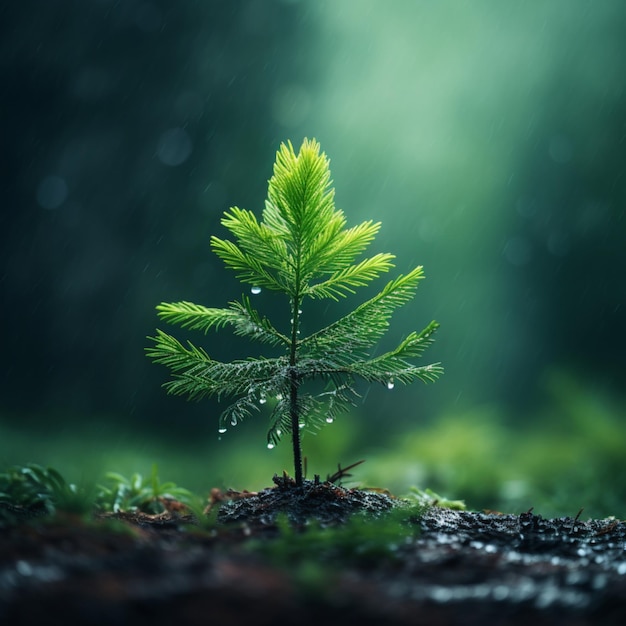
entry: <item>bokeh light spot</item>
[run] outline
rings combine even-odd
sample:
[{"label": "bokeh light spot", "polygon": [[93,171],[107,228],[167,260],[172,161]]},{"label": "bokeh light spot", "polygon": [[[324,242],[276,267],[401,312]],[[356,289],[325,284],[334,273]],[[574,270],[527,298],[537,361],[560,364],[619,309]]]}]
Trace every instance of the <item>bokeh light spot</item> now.
[{"label": "bokeh light spot", "polygon": [[572,142],[568,137],[561,135],[556,135],[551,138],[549,144],[549,153],[551,158],[558,163],[564,164],[570,161],[573,155],[573,147]]},{"label": "bokeh light spot", "polygon": [[174,167],[182,164],[188,159],[192,151],[192,141],[188,134],[183,128],[177,127],[165,131],[159,138],[157,150],[157,157],[163,164]]},{"label": "bokeh light spot", "polygon": [[60,177],[53,174],[42,179],[38,186],[36,196],[38,204],[43,208],[51,210],[59,207],[67,200],[68,190],[66,181]]},{"label": "bokeh light spot", "polygon": [[532,257],[532,250],[530,242],[526,238],[518,236],[513,236],[506,242],[503,253],[508,262],[515,266],[520,267],[528,264]]}]

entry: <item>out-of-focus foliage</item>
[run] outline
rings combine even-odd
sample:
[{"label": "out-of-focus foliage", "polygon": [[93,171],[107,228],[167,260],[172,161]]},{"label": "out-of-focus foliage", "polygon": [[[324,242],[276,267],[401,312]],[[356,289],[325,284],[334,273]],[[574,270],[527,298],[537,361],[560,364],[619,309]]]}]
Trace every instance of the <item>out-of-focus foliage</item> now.
[{"label": "out-of-focus foliage", "polygon": [[0,473],[0,523],[52,514],[58,512],[74,514],[82,514],[90,511],[92,503],[90,490],[82,489],[67,481],[59,471],[51,467],[45,468],[32,462],[28,464],[13,466]]},{"label": "out-of-focus foliage", "polygon": [[421,489],[416,487],[412,487],[409,493],[404,496],[403,497],[409,501],[413,501],[423,507],[435,507],[448,508],[454,510],[465,510],[466,506],[464,500],[451,500],[435,492],[431,488]]},{"label": "out-of-focus foliage", "polygon": [[186,489],[178,486],[172,482],[161,482],[158,475],[157,464],[153,464],[150,477],[146,478],[137,473],[128,478],[116,472],[108,472],[105,477],[107,485],[87,485],[80,487],[68,482],[58,470],[51,467],[45,468],[36,464],[31,463],[11,467],[0,473],[0,527],[28,521],[34,518],[49,518],[58,514],[83,515],[87,516],[99,511],[118,513],[139,511],[150,514],[158,514],[170,510],[178,512],[193,512],[200,525],[209,525],[210,521],[203,512],[206,502]]},{"label": "out-of-focus foliage", "polygon": [[138,510],[146,513],[157,514],[167,510],[167,502],[174,499],[183,503],[192,503],[195,498],[189,490],[179,486],[171,481],[161,482],[158,475],[158,464],[153,464],[150,476],[145,477],[136,472],[129,478],[117,472],[107,472],[105,476],[107,484],[99,486],[95,501],[97,506],[103,510],[113,512]]},{"label": "out-of-focus foliage", "polygon": [[494,509],[506,512],[519,512],[531,508],[543,515],[575,515],[582,507],[586,515],[598,517],[613,515],[626,518],[626,469],[623,462],[626,439],[623,423],[626,406],[587,389],[574,378],[554,373],[547,386],[544,409],[513,426],[505,427],[503,418],[493,409],[476,409],[471,412],[451,414],[426,429],[421,428],[391,445],[392,453],[374,452],[372,461],[361,468],[370,481],[376,480],[401,492],[408,485],[427,487],[465,500],[470,509]]},{"label": "out-of-focus foliage", "polygon": [[[345,419],[305,441],[312,460],[307,475],[332,473],[340,462],[343,467],[362,457],[366,462],[351,471],[352,478],[344,480],[345,484],[387,488],[400,497],[412,492],[441,494],[447,500],[463,500],[469,510],[491,509],[513,514],[531,509],[544,516],[575,515],[583,507],[583,517],[626,516],[626,477],[622,456],[626,445],[623,422],[626,405],[605,395],[588,390],[573,377],[553,373],[545,392],[543,408],[534,414],[528,414],[520,424],[507,426],[498,411],[488,408],[452,414],[428,426],[420,425],[410,434],[373,444],[359,432],[359,420]],[[215,445],[205,439],[164,446],[158,437],[145,432],[140,438],[127,433],[95,437],[88,431],[77,431],[74,439],[63,433],[50,433],[45,443],[41,440],[29,441],[27,432],[0,430],[0,435],[13,454],[0,459],[3,465],[25,458],[36,458],[85,485],[112,468],[121,476],[120,485],[139,479],[123,478],[145,470],[148,478],[141,478],[139,488],[124,493],[148,493],[142,501],[150,502],[152,488],[149,469],[156,459],[163,474],[202,497],[207,497],[212,487],[258,490],[270,486],[272,473],[292,466],[288,447],[268,451],[258,444],[265,426],[259,422],[257,432],[242,427],[241,437]]]}]

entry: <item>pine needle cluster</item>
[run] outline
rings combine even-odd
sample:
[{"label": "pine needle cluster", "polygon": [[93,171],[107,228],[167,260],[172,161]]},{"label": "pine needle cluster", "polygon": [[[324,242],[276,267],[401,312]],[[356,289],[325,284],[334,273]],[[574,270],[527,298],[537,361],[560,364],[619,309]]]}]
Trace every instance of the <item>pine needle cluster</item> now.
[{"label": "pine needle cluster", "polygon": [[[234,207],[224,214],[222,222],[236,241],[211,237],[212,249],[243,283],[251,284],[253,294],[264,288],[287,296],[292,320],[288,329],[283,333],[253,307],[247,295],[223,308],[210,308],[189,302],[163,303],[156,307],[161,320],[203,333],[230,325],[234,334],[282,348],[283,355],[272,358],[258,357],[228,362],[214,361],[205,350],[190,343],[184,344],[160,329],[152,339],[154,345],[146,350],[149,357],[171,369],[172,379],[164,385],[170,393],[196,399],[211,396],[233,400],[220,417],[221,432],[265,406],[270,406],[268,448],[276,445],[284,434],[292,438],[296,484],[302,485],[301,431],[330,423],[354,401],[356,379],[387,384],[434,381],[443,371],[439,364],[417,366],[412,363],[431,343],[438,324],[433,321],[420,332],[411,332],[394,349],[376,356],[369,356],[387,330],[392,312],[412,299],[424,273],[421,266],[388,282],[379,293],[336,321],[306,337],[300,337],[300,318],[306,298],[339,300],[392,269],[394,254],[380,253],[364,259],[359,258],[380,229],[380,222],[367,221],[347,229],[345,214],[335,207],[328,160],[316,141],[305,139],[297,154],[290,142],[280,145],[261,221],[250,211]],[[305,383],[313,379],[327,380],[326,390],[319,394],[307,390]]]}]

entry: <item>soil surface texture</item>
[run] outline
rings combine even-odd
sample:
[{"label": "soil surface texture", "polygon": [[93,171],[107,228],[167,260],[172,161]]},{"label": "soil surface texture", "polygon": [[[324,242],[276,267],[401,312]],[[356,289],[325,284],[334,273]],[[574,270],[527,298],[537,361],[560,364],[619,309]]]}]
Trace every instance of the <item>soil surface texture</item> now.
[{"label": "soil surface texture", "polygon": [[[626,523],[613,519],[584,521],[574,518],[545,519],[530,512],[514,515],[460,511],[434,507],[402,521],[408,532],[399,534],[381,558],[331,558],[320,553],[319,563],[309,554],[278,563],[265,548],[295,537],[300,541],[343,526],[353,512],[362,511],[375,522],[388,511],[399,511],[406,504],[384,492],[349,489],[327,482],[307,481],[299,489],[285,476],[275,479],[275,486],[257,493],[213,491],[212,505],[219,510],[212,527],[195,523],[191,515],[174,507],[160,516],[133,512],[111,514],[87,521],[58,515],[53,519],[23,520],[0,529],[0,624],[186,625],[229,624],[370,625],[547,625],[626,624]],[[292,535],[284,536],[284,523],[290,524]]]}]

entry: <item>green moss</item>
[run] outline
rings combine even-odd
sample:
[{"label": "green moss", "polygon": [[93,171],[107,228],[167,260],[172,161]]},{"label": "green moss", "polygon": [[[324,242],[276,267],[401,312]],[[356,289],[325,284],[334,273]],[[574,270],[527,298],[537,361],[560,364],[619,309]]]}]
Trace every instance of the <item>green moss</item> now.
[{"label": "green moss", "polygon": [[249,545],[249,549],[263,554],[274,564],[283,567],[294,568],[306,578],[311,572],[311,564],[315,564],[323,571],[337,563],[354,564],[361,566],[379,566],[383,563],[394,561],[402,544],[419,535],[419,527],[414,523],[422,514],[425,509],[422,505],[409,505],[398,507],[377,516],[363,513],[354,514],[345,524],[323,528],[319,523],[311,523],[304,528],[292,526],[284,514],[277,520],[279,531],[278,537],[270,541],[252,540]]}]

